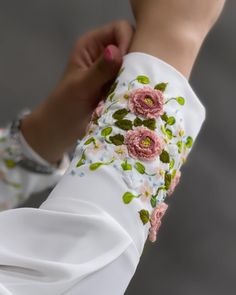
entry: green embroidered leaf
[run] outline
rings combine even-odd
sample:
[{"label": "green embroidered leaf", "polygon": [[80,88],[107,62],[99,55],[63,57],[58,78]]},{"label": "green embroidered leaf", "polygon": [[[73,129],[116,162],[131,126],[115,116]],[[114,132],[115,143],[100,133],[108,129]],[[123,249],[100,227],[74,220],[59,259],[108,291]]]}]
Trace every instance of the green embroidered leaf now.
[{"label": "green embroidered leaf", "polygon": [[16,165],[16,163],[11,159],[4,159],[4,162],[7,168],[11,169],[15,167]]},{"label": "green embroidered leaf", "polygon": [[163,92],[164,92],[166,88],[168,83],[163,83],[165,82],[161,83],[160,83],[156,85],[155,86],[154,88]]},{"label": "green embroidered leaf", "polygon": [[160,155],[160,160],[164,163],[169,163],[170,161],[170,157],[168,152],[166,151],[164,149]]},{"label": "green embroidered leaf", "polygon": [[146,76],[142,75],[138,76],[137,75],[136,79],[139,83],[144,84],[149,84],[150,83],[150,79]]},{"label": "green embroidered leaf", "polygon": [[111,160],[107,162],[98,162],[90,164],[89,169],[93,171],[97,169],[103,165],[108,165],[112,163],[113,161],[114,163],[114,159]]},{"label": "green embroidered leaf", "polygon": [[171,182],[171,178],[172,178],[170,173],[169,175],[167,171],[165,174],[165,184],[166,190],[168,190],[170,186]]},{"label": "green embroidered leaf", "polygon": [[161,119],[166,122],[168,121],[168,117],[166,113],[166,111],[162,116],[161,114]]},{"label": "green embroidered leaf", "polygon": [[149,211],[147,210],[141,209],[143,210],[138,211],[139,213],[140,219],[142,220],[143,224],[147,224],[145,223],[149,222],[150,218],[149,215]]},{"label": "green embroidered leaf", "polygon": [[176,144],[178,148],[178,153],[181,153],[182,152],[182,148],[183,142],[182,141],[178,141]]},{"label": "green embroidered leaf", "polygon": [[166,131],[164,125],[161,125],[161,130],[164,135],[166,135]]},{"label": "green embroidered leaf", "polygon": [[108,96],[114,92],[118,84],[118,81],[115,81],[112,85],[107,95]]},{"label": "green embroidered leaf", "polygon": [[172,180],[175,176],[177,171],[176,170],[175,168],[172,172],[172,176],[171,174]]},{"label": "green embroidered leaf", "polygon": [[84,145],[87,145],[91,143],[91,142],[95,142],[95,141],[94,137],[93,137],[89,138],[89,139],[85,141]]},{"label": "green embroidered leaf", "polygon": [[176,101],[181,105],[184,105],[185,103],[185,99],[182,97],[176,97]]},{"label": "green embroidered leaf", "polygon": [[114,92],[110,94],[109,99],[111,102],[115,94],[115,92]]},{"label": "green embroidered leaf", "polygon": [[6,137],[0,137],[0,142],[5,142],[6,141]]},{"label": "green embroidered leaf", "polygon": [[131,130],[132,128],[132,121],[125,119],[121,120],[119,120],[115,122],[115,125],[121,129],[126,130]]},{"label": "green embroidered leaf", "polygon": [[141,174],[145,174],[146,170],[145,172],[145,166],[139,162],[135,162],[135,169]]},{"label": "green embroidered leaf", "polygon": [[140,118],[136,117],[134,121],[133,120],[133,124],[135,127],[140,126],[144,123],[143,122]]},{"label": "green embroidered leaf", "polygon": [[169,125],[174,125],[176,121],[174,117],[172,116],[170,117],[169,117],[166,123]]},{"label": "green embroidered leaf", "polygon": [[105,137],[111,134],[112,130],[112,127],[108,127],[104,128],[101,132],[101,135]]},{"label": "green embroidered leaf", "polygon": [[167,128],[165,131],[168,138],[171,139],[172,139],[173,135],[171,130]]},{"label": "green embroidered leaf", "polygon": [[170,162],[169,167],[171,170],[173,168],[175,163],[174,159],[173,158]]},{"label": "green embroidered leaf", "polygon": [[98,162],[90,164],[90,167],[89,165],[90,170],[94,171],[95,170],[97,169],[105,163],[102,162]]},{"label": "green embroidered leaf", "polygon": [[156,197],[154,196],[152,196],[150,200],[151,205],[154,209],[156,207],[157,201]]},{"label": "green embroidered leaf", "polygon": [[123,144],[124,142],[124,136],[120,134],[116,134],[118,135],[110,136],[109,139],[114,145],[118,146]]},{"label": "green embroidered leaf", "polygon": [[124,171],[131,170],[132,170],[132,165],[128,164],[127,160],[125,161],[122,163],[121,162],[121,166]]},{"label": "green embroidered leaf", "polygon": [[148,128],[152,130],[155,130],[156,126],[156,120],[154,119],[146,119],[148,120],[143,120],[143,125]]},{"label": "green embroidered leaf", "polygon": [[190,136],[188,136],[186,140],[185,146],[188,148],[191,148],[193,144],[193,138]]},{"label": "green embroidered leaf", "polygon": [[82,154],[82,155],[76,166],[77,167],[79,167],[85,164],[86,157],[85,152],[85,150]]},{"label": "green embroidered leaf", "polygon": [[133,199],[133,198],[137,197],[130,192],[127,192],[123,194],[122,198],[124,203],[126,204],[130,203]]},{"label": "green embroidered leaf", "polygon": [[113,113],[112,117],[117,120],[120,120],[124,118],[129,112],[127,109],[123,108],[124,109],[120,109]]}]

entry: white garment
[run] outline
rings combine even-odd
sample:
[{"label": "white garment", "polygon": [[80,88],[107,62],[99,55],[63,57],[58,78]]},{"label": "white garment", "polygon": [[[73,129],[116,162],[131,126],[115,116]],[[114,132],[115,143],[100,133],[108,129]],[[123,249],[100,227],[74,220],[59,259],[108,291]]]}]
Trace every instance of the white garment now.
[{"label": "white garment", "polygon": [[[158,187],[164,187],[156,193],[157,206],[163,203],[170,189],[168,183],[169,175],[172,181],[186,158],[205,118],[205,110],[186,79],[176,70],[166,63],[152,56],[141,53],[129,53],[124,58],[122,70],[110,92],[103,107],[96,110],[86,136],[79,142],[73,159],[65,174],[39,209],[25,208],[8,210],[0,214],[0,295],[43,295],[88,295],[92,294],[111,295],[120,295],[124,293],[136,269],[150,229],[150,223],[146,221],[156,209],[150,205],[150,189],[154,193]],[[134,113],[139,111],[127,106],[127,102],[136,91],[154,91],[155,86],[162,89],[165,99],[164,110],[166,115],[150,121]],[[127,128],[137,132],[146,131],[151,137],[143,137],[139,143],[144,152],[148,150],[157,152],[158,142],[154,144],[150,138],[155,135],[162,139],[162,152],[151,161],[141,160],[133,157],[138,150],[137,143],[134,148],[127,138]],[[143,98],[148,107],[154,103],[148,95]]]},{"label": "white garment", "polygon": [[[0,211],[10,209],[21,205],[25,201],[26,201],[31,194],[39,192],[54,186],[62,176],[68,167],[70,162],[68,154],[64,154],[61,162],[51,174],[45,174],[35,173],[24,169],[15,163],[8,151],[10,150],[13,155],[16,150],[12,146],[11,134],[10,134],[9,126],[3,129],[0,129]],[[45,166],[49,166],[51,165],[33,150],[26,141],[20,131],[20,148],[25,157]]]}]

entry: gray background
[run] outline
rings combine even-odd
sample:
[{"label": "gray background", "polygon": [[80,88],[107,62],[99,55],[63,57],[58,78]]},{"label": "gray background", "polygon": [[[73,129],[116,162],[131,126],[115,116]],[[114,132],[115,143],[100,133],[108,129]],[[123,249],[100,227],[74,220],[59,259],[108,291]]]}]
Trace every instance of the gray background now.
[{"label": "gray background", "polygon": [[[207,119],[187,163],[183,169],[183,178],[173,198],[156,244],[147,243],[136,273],[127,290],[126,295],[142,294],[187,295],[225,295],[236,294],[236,282],[235,278],[236,264],[236,216],[235,212],[236,202],[235,187],[236,183],[235,156],[236,147],[235,130],[236,125],[235,110],[236,106],[235,91],[236,42],[235,25],[236,1],[228,1],[221,19],[210,34],[201,51],[191,79],[192,85],[207,109]],[[122,18],[132,19],[128,1],[102,0],[93,1],[57,0],[6,1],[0,0],[0,95],[1,99],[0,116],[1,125],[13,117],[20,110],[26,106],[32,108],[50,92],[61,74],[74,40],[85,31],[112,20]],[[35,207],[45,198],[46,194],[34,196],[26,205]]]}]

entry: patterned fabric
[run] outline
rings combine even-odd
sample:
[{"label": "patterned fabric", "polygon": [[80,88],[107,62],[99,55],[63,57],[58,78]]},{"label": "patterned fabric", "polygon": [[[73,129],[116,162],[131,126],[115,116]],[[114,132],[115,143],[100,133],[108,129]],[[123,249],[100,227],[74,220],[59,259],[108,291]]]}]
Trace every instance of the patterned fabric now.
[{"label": "patterned fabric", "polygon": [[126,67],[122,68],[105,101],[101,101],[94,112],[90,123],[87,129],[87,134],[77,147],[77,156],[79,160],[71,173],[81,176],[86,176],[80,169],[84,164],[89,165],[89,169],[95,173],[101,167],[106,165],[118,170],[127,186],[127,191],[121,196],[121,200],[126,206],[137,199],[143,201],[143,208],[137,212],[143,225],[150,222],[150,228],[149,241],[155,241],[153,230],[158,231],[159,226],[153,226],[151,215],[153,210],[163,206],[167,206],[164,202],[167,196],[172,194],[180,179],[180,167],[185,162],[194,142],[193,137],[185,131],[184,119],[182,110],[188,97],[183,97],[178,88],[172,94],[168,90],[171,86],[171,81],[161,80],[157,76],[151,77],[141,71],[129,80],[126,79]]},{"label": "patterned fabric", "polygon": [[26,156],[29,157],[35,161],[39,161],[39,156],[28,146],[26,142],[22,142],[22,146],[17,145],[11,136],[9,127],[0,130],[0,211],[5,210],[16,207],[20,205],[33,193],[35,193],[51,187],[56,184],[63,174],[69,165],[69,159],[68,155],[65,155],[63,160],[59,167],[53,173],[49,175],[45,175],[31,172],[19,167],[15,160],[20,152],[27,152]]}]

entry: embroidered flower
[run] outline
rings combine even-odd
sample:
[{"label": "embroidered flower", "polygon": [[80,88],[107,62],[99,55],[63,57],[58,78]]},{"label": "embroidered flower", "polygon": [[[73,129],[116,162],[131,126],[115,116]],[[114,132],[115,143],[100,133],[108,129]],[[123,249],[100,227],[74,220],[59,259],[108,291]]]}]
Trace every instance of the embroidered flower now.
[{"label": "embroidered flower", "polygon": [[153,190],[151,186],[147,180],[145,180],[145,182],[141,185],[139,189],[139,193],[141,194],[140,199],[144,202],[149,201],[151,196],[152,196],[152,192]]},{"label": "embroidered flower", "polygon": [[140,115],[147,118],[155,118],[163,114],[164,97],[162,92],[159,90],[154,89],[150,87],[144,87],[132,91],[129,96],[128,105],[129,109],[134,113],[137,115]]},{"label": "embroidered flower", "polygon": [[177,170],[175,175],[171,182],[170,186],[168,190],[168,195],[169,197],[172,193],[173,194],[174,191],[180,180],[181,174],[182,173],[178,170]]},{"label": "embroidered flower", "polygon": [[104,149],[104,144],[100,141],[97,139],[95,140],[91,143],[90,144],[87,149],[87,151],[93,153],[91,154],[95,154],[99,152],[99,151],[103,151]]},{"label": "embroidered flower", "polygon": [[148,238],[151,242],[155,242],[156,241],[156,237],[159,229],[161,225],[161,220],[165,213],[168,207],[169,206],[165,203],[163,202],[159,204],[154,208],[154,209],[151,215],[150,220],[151,226],[149,229],[149,233]]},{"label": "embroidered flower", "polygon": [[105,104],[104,100],[101,100],[98,104],[95,110],[93,111],[91,119],[92,121],[96,121],[99,117],[101,117],[102,114],[104,109]]},{"label": "embroidered flower", "polygon": [[127,152],[128,154],[127,149],[127,147],[125,145],[121,145],[115,148],[115,156],[117,159],[124,160],[127,156]]},{"label": "embroidered flower", "polygon": [[160,154],[162,150],[162,142],[161,138],[158,137],[156,133],[152,131],[145,127],[138,127],[133,130],[129,130],[126,134],[125,138],[125,142],[127,145],[128,152],[131,157],[142,160],[153,160],[156,156]]}]

